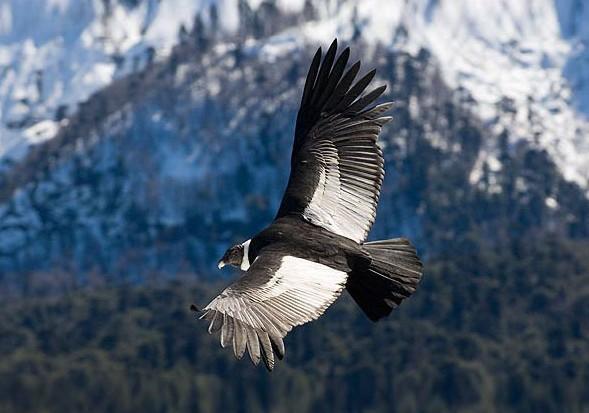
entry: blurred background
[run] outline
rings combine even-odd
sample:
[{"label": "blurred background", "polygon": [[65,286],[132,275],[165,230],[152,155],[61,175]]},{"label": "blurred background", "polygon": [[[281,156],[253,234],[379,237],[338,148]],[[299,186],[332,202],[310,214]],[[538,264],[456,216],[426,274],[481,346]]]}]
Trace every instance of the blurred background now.
[{"label": "blurred background", "polygon": [[[433,0],[0,0],[0,412],[336,411],[371,412],[589,412],[589,19],[589,0],[483,1]],[[387,172],[372,238],[407,236],[415,242],[426,264],[424,279],[414,296],[384,321],[372,325],[346,294],[319,321],[293,331],[286,339],[287,356],[271,374],[245,360],[237,362],[189,311],[190,303],[201,307],[238,273],[219,272],[214,265],[226,247],[249,238],[272,220],[286,184],[295,118],[308,65],[317,46],[327,47],[335,37],[363,62],[362,72],[377,67],[377,82],[389,85],[384,99],[396,102],[392,121],[381,136]]]}]

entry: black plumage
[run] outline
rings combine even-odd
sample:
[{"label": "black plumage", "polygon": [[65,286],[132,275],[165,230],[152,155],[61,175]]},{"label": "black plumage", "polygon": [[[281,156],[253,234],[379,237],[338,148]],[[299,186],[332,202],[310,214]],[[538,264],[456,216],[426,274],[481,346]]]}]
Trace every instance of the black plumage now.
[{"label": "black plumage", "polygon": [[221,347],[232,345],[236,358],[241,358],[247,350],[254,365],[262,360],[269,370],[286,354],[283,339],[292,328],[315,319],[346,289],[370,319],[375,321],[387,315],[405,298],[413,293],[421,278],[422,266],[411,243],[403,238],[374,242],[364,242],[374,221],[384,173],[384,161],[377,140],[382,127],[391,119],[385,115],[392,103],[370,106],[385,90],[384,85],[364,94],[376,74],[373,69],[354,84],[361,62],[357,62],[345,71],[351,51],[347,48],[336,58],[338,41],[333,41],[322,61],[320,48],[314,56],[306,79],[297,120],[291,160],[291,172],[285,193],[274,221],[264,230],[243,244],[230,248],[220,262],[220,267],[228,263],[248,270],[243,276],[227,288],[202,310],[201,318],[209,320],[209,333],[220,332]]}]

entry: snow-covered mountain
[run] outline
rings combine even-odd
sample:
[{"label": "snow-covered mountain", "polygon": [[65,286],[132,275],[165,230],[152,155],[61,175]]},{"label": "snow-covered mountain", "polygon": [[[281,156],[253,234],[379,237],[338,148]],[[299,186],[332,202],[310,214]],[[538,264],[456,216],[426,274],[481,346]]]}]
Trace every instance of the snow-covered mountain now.
[{"label": "snow-covered mountain", "polygon": [[382,141],[388,167],[376,226],[377,236],[411,235],[424,250],[439,251],[476,230],[491,239],[545,229],[571,236],[589,236],[589,203],[586,198],[589,158],[587,139],[589,109],[587,30],[581,23],[589,11],[576,1],[488,2],[410,0],[395,2],[371,0],[308,1],[264,0],[144,0],[42,1],[0,0],[0,154],[5,164],[0,169],[0,272],[19,272],[59,266],[77,272],[93,271],[139,276],[153,270],[208,269],[227,244],[250,235],[272,218],[286,179],[293,124],[305,72],[314,48],[338,37],[367,68],[378,67],[378,81],[389,84],[388,98],[397,101],[393,121],[385,130]]},{"label": "snow-covered mountain", "polygon": [[[398,42],[400,47],[414,50],[418,47],[426,47],[438,61],[446,82],[453,88],[463,88],[470,93],[476,102],[476,112],[497,132],[508,128],[514,143],[524,139],[548,151],[560,168],[565,177],[586,186],[589,182],[589,26],[589,2],[582,0],[487,1],[480,2],[464,1],[431,1],[408,2],[398,19],[399,24],[406,29],[407,36]],[[499,167],[495,147],[481,153],[480,161],[471,176],[476,181],[480,176],[480,164],[485,160],[495,167]]]},{"label": "snow-covered mountain", "polygon": [[[108,85],[115,79],[143,68],[151,60],[164,58],[178,39],[180,31],[190,30],[196,15],[208,16],[211,1],[204,0],[0,0],[0,157],[22,157],[28,146],[52,138],[69,114],[77,111],[77,104],[86,100],[91,94]],[[222,19],[223,29],[231,30],[233,25],[230,6]]]},{"label": "snow-covered mountain", "polygon": [[[299,44],[307,40],[323,43],[336,36],[344,40],[359,35],[370,45],[378,43],[415,53],[422,47],[431,52],[438,62],[445,80],[452,88],[464,88],[476,101],[476,112],[496,130],[510,129],[513,141],[526,140],[549,152],[567,178],[586,185],[589,178],[589,70],[589,24],[589,4],[583,0],[488,1],[483,2],[426,0],[387,1],[375,0],[303,1],[217,0],[0,0],[0,158],[22,156],[28,146],[53,137],[68,114],[76,111],[77,104],[118,77],[143,68],[149,60],[167,56],[183,30],[189,31],[197,14],[209,25],[212,8],[219,21],[219,37],[235,35],[243,21],[243,9],[257,10],[272,6],[284,13],[301,14],[307,9],[315,11],[305,23],[285,29],[281,36],[272,39],[275,52],[287,54],[291,49],[276,47],[278,43],[295,38]],[[488,147],[471,173],[473,182],[479,179],[483,160],[499,169],[496,148]]]}]

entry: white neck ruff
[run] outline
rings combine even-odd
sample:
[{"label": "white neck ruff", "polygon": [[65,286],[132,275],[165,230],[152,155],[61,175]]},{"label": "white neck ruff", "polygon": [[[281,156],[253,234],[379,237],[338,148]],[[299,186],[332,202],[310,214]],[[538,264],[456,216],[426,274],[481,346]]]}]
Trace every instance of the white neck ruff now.
[{"label": "white neck ruff", "polygon": [[241,266],[240,264],[240,269],[244,271],[246,271],[249,269],[250,265],[248,253],[249,253],[249,247],[251,240],[252,239],[248,240],[242,244],[244,248],[243,256]]}]

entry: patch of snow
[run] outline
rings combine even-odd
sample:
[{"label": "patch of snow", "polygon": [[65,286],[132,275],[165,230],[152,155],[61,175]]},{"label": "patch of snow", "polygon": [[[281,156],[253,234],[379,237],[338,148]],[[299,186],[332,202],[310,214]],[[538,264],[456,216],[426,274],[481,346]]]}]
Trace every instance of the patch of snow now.
[{"label": "patch of snow", "polygon": [[479,154],[472,170],[469,177],[470,184],[475,184],[479,182],[483,175],[483,169],[485,165],[489,172],[494,173],[501,171],[502,166],[501,162],[497,158],[495,154],[482,150]]},{"label": "patch of snow", "polygon": [[27,139],[29,143],[33,144],[37,144],[52,138],[55,134],[59,128],[59,123],[54,121],[48,120],[44,120],[24,130],[24,135]]},{"label": "patch of snow", "polygon": [[[301,41],[295,36],[286,34],[273,37],[260,46],[260,51],[263,59],[271,63],[282,57],[291,53],[296,50],[301,46]],[[250,48],[255,48],[255,42],[251,41],[245,45]]]},{"label": "patch of snow", "polygon": [[298,13],[302,12],[305,6],[305,0],[277,0],[276,3],[277,7],[283,11],[289,13]]},{"label": "patch of snow", "polygon": [[[77,104],[85,100],[94,92],[108,85],[116,78],[141,68],[148,59],[149,48],[154,48],[157,57],[166,56],[177,42],[179,29],[182,25],[190,31],[196,14],[209,9],[213,0],[141,0],[134,8],[119,0],[107,2],[100,0],[77,1],[67,0],[0,0],[0,159],[19,157],[26,153],[26,146],[39,142],[38,135],[27,130],[44,129],[43,139],[50,139],[46,122],[55,119],[58,109],[67,108],[70,113],[76,110]],[[237,0],[218,1],[219,12],[223,13],[222,27],[227,30],[235,30],[237,22]],[[59,128],[52,128],[55,134]]]},{"label": "patch of snow", "polygon": [[[458,2],[441,1],[428,13],[424,8],[428,5],[422,2],[423,11],[408,16],[411,39],[407,46],[415,51],[422,46],[428,47],[438,60],[446,81],[453,87],[461,86],[467,89],[478,103],[477,112],[488,122],[499,116],[495,128],[508,130],[513,142],[523,139],[547,150],[558,165],[566,178],[587,186],[589,178],[589,142],[583,138],[589,131],[589,120],[571,105],[572,86],[565,76],[564,69],[573,49],[570,41],[563,37],[554,2],[545,0],[527,2]],[[511,99],[517,111],[515,115],[498,111],[498,103],[505,98]]]},{"label": "patch of snow", "polygon": [[557,200],[552,197],[547,197],[545,200],[545,204],[548,208],[555,209],[558,207],[558,203]]}]

